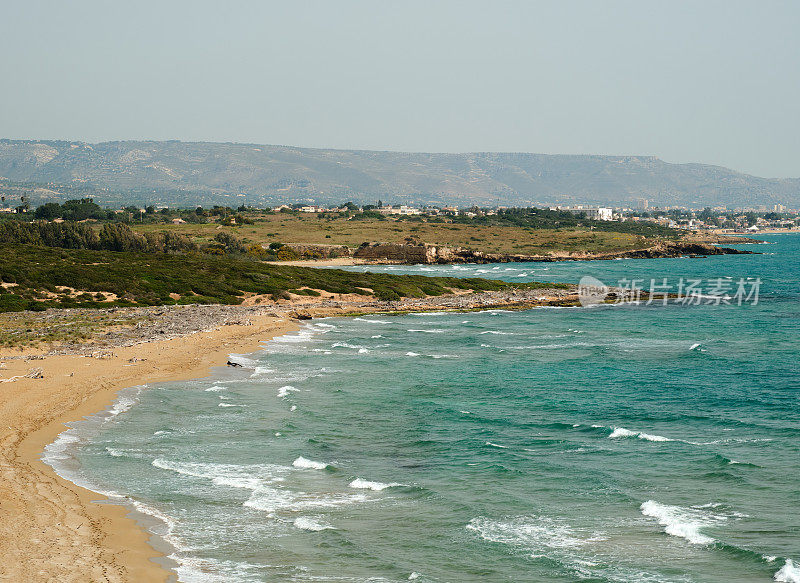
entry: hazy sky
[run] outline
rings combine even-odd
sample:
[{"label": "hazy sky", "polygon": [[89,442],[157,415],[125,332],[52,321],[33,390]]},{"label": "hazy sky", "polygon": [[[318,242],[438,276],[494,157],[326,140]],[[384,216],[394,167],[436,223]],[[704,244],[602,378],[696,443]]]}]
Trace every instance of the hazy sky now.
[{"label": "hazy sky", "polygon": [[418,151],[510,151],[656,155],[672,162],[693,161],[723,165],[763,176],[800,176],[800,1],[547,1],[318,1],[72,1],[0,0],[0,137],[86,140],[161,139],[246,142],[305,146]]}]

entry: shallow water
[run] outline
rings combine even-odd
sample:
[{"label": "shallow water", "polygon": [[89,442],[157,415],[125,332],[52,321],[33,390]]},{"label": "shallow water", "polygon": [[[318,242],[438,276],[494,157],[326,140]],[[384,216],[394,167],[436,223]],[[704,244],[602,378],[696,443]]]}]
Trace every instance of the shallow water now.
[{"label": "shallow water", "polygon": [[156,520],[154,528],[175,546],[182,581],[486,581],[709,582],[800,581],[800,493],[799,236],[770,236],[770,245],[744,247],[766,254],[689,259],[455,266],[376,267],[382,271],[494,277],[523,281],[576,281],[588,274],[614,285],[620,278],[762,278],[758,305],[652,305],[425,314],[316,320],[297,333],[270,341],[258,354],[233,356],[245,368],[217,370],[210,378],[127,391],[114,413],[80,425],[45,454],[61,472],[98,490],[129,496]]}]

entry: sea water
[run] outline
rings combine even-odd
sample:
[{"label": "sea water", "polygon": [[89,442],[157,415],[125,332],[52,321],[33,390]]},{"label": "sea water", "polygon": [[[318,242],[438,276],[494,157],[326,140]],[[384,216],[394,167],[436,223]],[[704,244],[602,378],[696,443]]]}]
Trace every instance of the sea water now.
[{"label": "sea water", "polygon": [[242,368],[219,368],[209,378],[135,388],[124,393],[114,409],[77,425],[49,448],[44,457],[69,478],[126,501],[152,518],[149,527],[171,544],[180,581],[715,582],[800,581],[800,298],[800,236],[768,236],[769,244],[743,247],[763,254],[681,259],[452,266],[372,267],[380,271],[492,277],[515,281],[576,281],[588,274],[614,286],[619,280],[700,278],[761,278],[758,304],[632,305],[460,313],[435,313],[314,320],[296,332],[267,342],[259,353],[231,356]]}]

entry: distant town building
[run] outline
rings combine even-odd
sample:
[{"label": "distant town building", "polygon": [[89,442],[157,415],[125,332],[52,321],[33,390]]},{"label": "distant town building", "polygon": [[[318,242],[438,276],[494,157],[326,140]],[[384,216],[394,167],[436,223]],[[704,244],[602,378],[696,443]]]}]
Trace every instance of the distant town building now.
[{"label": "distant town building", "polygon": [[560,206],[553,208],[551,206],[551,210],[565,211],[575,215],[584,214],[587,219],[609,221],[613,220],[613,209],[608,207],[595,207],[573,206],[569,207]]},{"label": "distant town building", "polygon": [[422,212],[419,208],[411,207],[404,205],[398,207],[388,206],[384,206],[378,210],[381,214],[386,215],[418,215],[422,213]]}]

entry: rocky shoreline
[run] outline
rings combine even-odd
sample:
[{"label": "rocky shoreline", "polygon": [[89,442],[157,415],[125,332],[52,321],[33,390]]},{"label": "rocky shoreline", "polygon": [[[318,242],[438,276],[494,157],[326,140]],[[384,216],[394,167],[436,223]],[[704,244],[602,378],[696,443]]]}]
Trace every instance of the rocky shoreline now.
[{"label": "rocky shoreline", "polygon": [[395,244],[389,243],[375,243],[362,245],[352,254],[352,258],[377,263],[424,264],[446,264],[528,262],[584,261],[589,260],[607,260],[631,258],[649,258],[702,257],[712,255],[743,254],[751,254],[755,252],[723,247],[700,241],[662,241],[650,246],[637,249],[602,253],[560,253],[545,255],[502,254],[477,251],[469,249],[444,247],[423,243]]},{"label": "rocky shoreline", "polygon": [[[236,305],[181,305],[150,307],[91,309],[52,309],[42,312],[17,312],[2,314],[2,326],[9,330],[18,328],[28,344],[37,342],[48,347],[35,350],[18,349],[19,354],[6,354],[3,360],[34,359],[47,355],[72,355],[77,354],[101,358],[113,355],[114,349],[175,338],[216,329],[222,326],[250,326],[253,319],[265,316],[295,320],[374,313],[403,313],[419,311],[464,311],[490,309],[521,309],[540,306],[577,305],[577,287],[510,290],[452,294],[422,298],[406,298],[394,301],[384,301],[365,296],[337,300],[313,298],[300,302],[276,302],[252,306]],[[109,325],[89,334],[89,338],[80,337],[47,346],[44,340],[50,327],[61,327],[85,318],[97,318],[103,316],[108,317]]]}]

